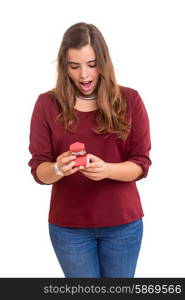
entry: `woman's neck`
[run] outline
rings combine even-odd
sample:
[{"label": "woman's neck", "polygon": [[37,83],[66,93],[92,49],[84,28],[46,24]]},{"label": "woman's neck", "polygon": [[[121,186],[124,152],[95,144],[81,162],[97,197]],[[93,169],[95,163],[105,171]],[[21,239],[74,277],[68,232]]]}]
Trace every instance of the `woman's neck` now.
[{"label": "woman's neck", "polygon": [[92,100],[87,100],[81,99],[78,97],[76,97],[76,102],[74,108],[80,111],[88,112],[89,111],[95,110],[99,107],[97,105],[97,101],[96,99]]}]

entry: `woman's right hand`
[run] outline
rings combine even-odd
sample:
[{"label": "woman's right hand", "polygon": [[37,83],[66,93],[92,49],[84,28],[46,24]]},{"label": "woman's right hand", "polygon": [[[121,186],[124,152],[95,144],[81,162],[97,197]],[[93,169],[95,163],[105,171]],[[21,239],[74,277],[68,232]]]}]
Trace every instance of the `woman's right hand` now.
[{"label": "woman's right hand", "polygon": [[63,153],[57,157],[57,165],[60,171],[66,176],[73,174],[79,170],[79,168],[78,167],[74,167],[75,163],[74,159],[77,157],[73,155],[72,156],[71,151],[68,151]]}]

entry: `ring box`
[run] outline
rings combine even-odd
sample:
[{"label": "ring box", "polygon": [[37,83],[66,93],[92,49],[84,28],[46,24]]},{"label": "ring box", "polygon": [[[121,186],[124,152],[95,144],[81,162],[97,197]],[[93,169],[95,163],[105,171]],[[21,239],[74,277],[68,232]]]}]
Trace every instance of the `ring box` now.
[{"label": "ring box", "polygon": [[85,145],[84,144],[79,142],[76,142],[72,144],[69,146],[69,150],[73,153],[71,154],[76,156],[75,163],[74,167],[81,166],[86,166],[89,161],[88,156],[87,158],[87,153],[85,149]]}]

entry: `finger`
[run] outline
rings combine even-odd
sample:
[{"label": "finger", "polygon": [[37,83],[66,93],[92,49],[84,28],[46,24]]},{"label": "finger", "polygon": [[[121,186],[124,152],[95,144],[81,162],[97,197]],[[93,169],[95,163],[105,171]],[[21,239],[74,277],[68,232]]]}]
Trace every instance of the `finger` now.
[{"label": "finger", "polygon": [[72,155],[65,157],[61,159],[62,164],[65,164],[71,161],[72,160],[76,159],[76,156]]},{"label": "finger", "polygon": [[85,173],[82,171],[80,171],[83,175],[90,179],[96,179],[99,177],[96,175],[91,173],[85,172]]},{"label": "finger", "polygon": [[78,171],[78,167],[74,167],[76,168],[72,168],[71,170],[67,171],[67,174],[71,175],[72,174]]},{"label": "finger", "polygon": [[95,162],[93,161],[97,161],[100,159],[98,157],[92,154],[87,154],[87,157],[90,159],[88,160]]},{"label": "finger", "polygon": [[79,170],[82,171],[84,173],[97,173],[98,171],[98,169],[94,168],[89,168],[91,169],[87,168],[89,169],[84,169],[80,170],[82,169]]},{"label": "finger", "polygon": [[64,152],[57,157],[57,160],[61,160],[63,158],[71,155],[71,152],[69,151],[65,152]]},{"label": "finger", "polygon": [[80,166],[78,167],[81,171],[81,169],[85,169],[85,166]]},{"label": "finger", "polygon": [[71,162],[67,165],[65,165],[61,167],[60,168],[63,173],[64,173],[72,169],[72,168],[75,164],[75,162],[73,161]]},{"label": "finger", "polygon": [[78,171],[86,177],[89,178],[91,177],[89,173],[88,172],[84,172],[80,170]]},{"label": "finger", "polygon": [[86,168],[91,168],[96,167],[96,163],[87,163]]},{"label": "finger", "polygon": [[58,166],[62,167],[62,166],[66,164],[72,160],[73,160],[77,157],[73,155],[68,156],[70,155],[66,156],[68,157],[64,157],[60,156],[57,158],[57,162]]},{"label": "finger", "polygon": [[89,162],[86,166],[86,168],[89,168],[87,169],[92,168],[97,168],[101,167],[102,163],[99,161],[90,163]]}]

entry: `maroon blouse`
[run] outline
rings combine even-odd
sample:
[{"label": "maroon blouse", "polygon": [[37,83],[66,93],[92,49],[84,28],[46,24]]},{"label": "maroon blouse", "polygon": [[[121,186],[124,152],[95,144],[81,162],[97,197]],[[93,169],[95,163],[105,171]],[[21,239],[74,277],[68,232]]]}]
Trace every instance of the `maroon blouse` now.
[{"label": "maroon blouse", "polygon": [[[120,86],[121,91],[125,97],[127,102],[127,115],[132,124],[131,129],[126,141],[122,141],[117,139],[115,134],[97,134],[91,130],[95,125],[96,110],[88,112],[83,112],[75,110],[79,118],[79,123],[75,133],[66,132],[59,121],[54,121],[59,112],[57,100],[50,94],[46,92],[39,95],[33,110],[30,127],[30,139],[29,150],[32,156],[28,164],[31,168],[31,172],[36,182],[40,184],[46,184],[39,180],[36,174],[36,169],[39,164],[43,162],[55,162],[57,157],[64,152],[69,151],[69,145],[77,141],[85,144],[86,151],[97,156],[106,162],[117,163],[127,161],[131,161],[141,166],[143,170],[142,174],[137,180],[146,177],[151,163],[149,156],[149,152],[151,147],[149,121],[146,109],[142,100],[137,91],[131,88]],[[143,217],[143,212],[139,194],[135,181],[127,182],[108,179],[97,181],[91,180],[79,172],[73,174],[62,178],[57,182],[52,184],[51,197],[49,213],[49,223],[60,226],[75,227],[102,227],[118,225],[127,223]]]}]

